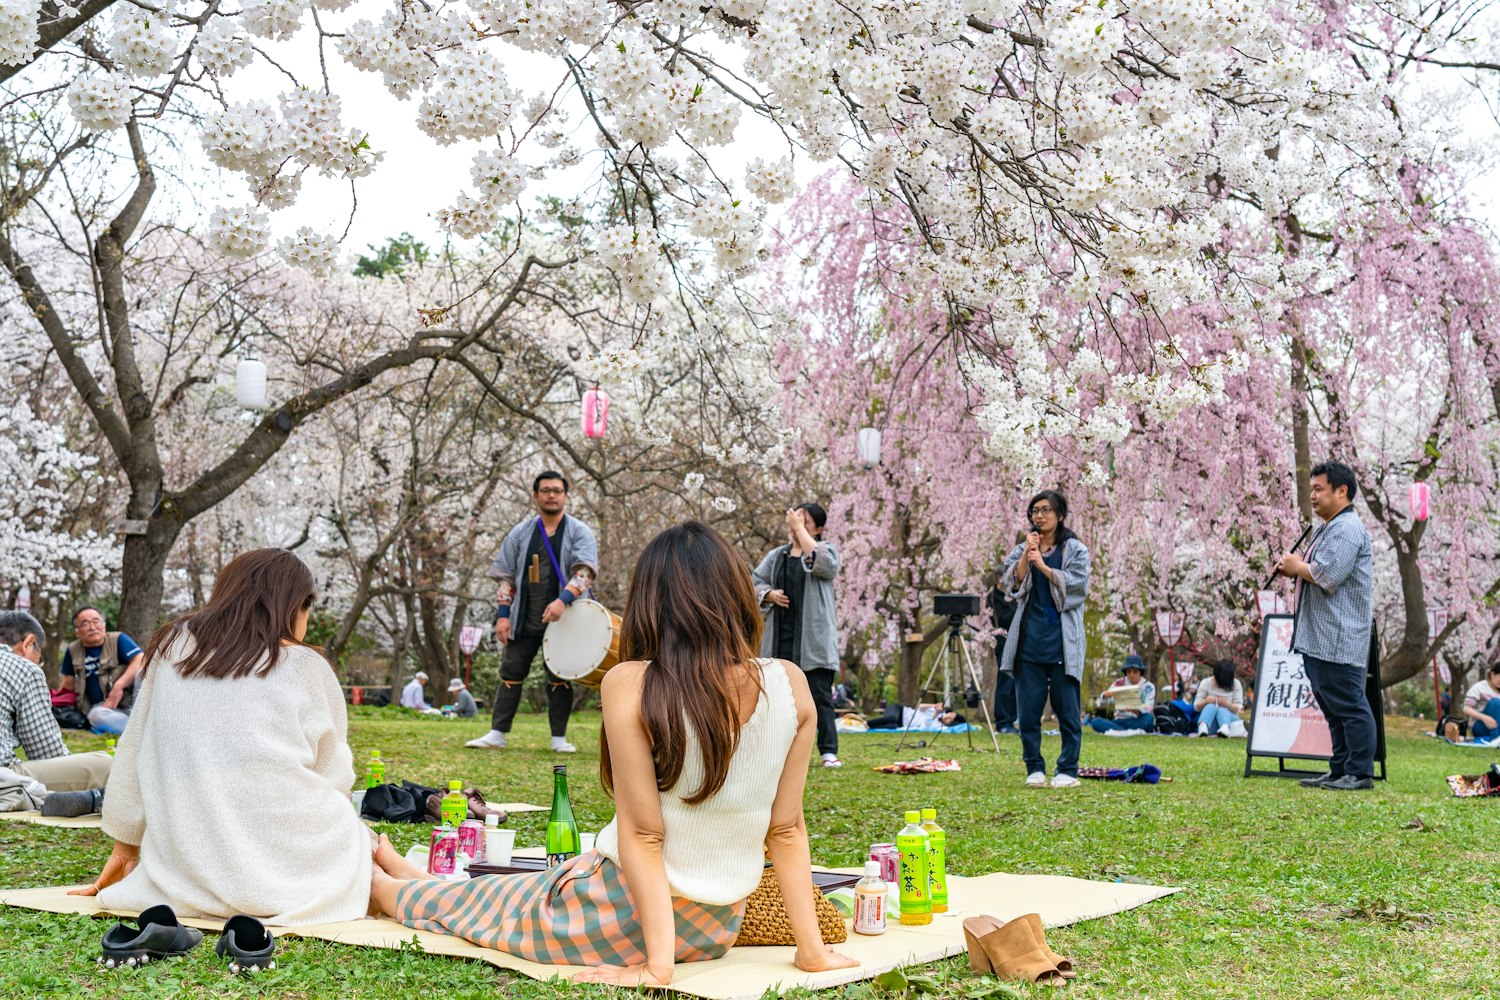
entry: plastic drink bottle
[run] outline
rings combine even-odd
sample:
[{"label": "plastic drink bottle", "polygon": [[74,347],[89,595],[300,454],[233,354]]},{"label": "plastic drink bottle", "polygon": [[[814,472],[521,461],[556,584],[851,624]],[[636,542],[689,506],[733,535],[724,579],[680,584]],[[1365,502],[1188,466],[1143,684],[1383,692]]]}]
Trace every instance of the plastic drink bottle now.
[{"label": "plastic drink bottle", "polygon": [[919,824],[920,810],[907,810],[905,814],[906,825],[897,833],[896,844],[899,855],[899,887],[900,921],[903,925],[924,925],[932,922],[932,912],[928,868],[929,837]]},{"label": "plastic drink bottle", "polygon": [[546,834],[547,867],[553,867],[576,856],[580,851],[580,840],[578,828],[572,811],[567,789],[567,765],[554,765],[554,796]]},{"label": "plastic drink bottle", "polygon": [[461,791],[462,785],[461,781],[453,780],[448,784],[449,792],[443,796],[440,806],[440,815],[442,824],[453,827],[455,832],[468,816],[468,801]]},{"label": "plastic drink bottle", "polygon": [[380,756],[380,751],[376,750],[371,752],[371,757],[367,768],[366,787],[368,789],[384,783],[385,773],[385,765]]},{"label": "plastic drink bottle", "polygon": [[106,752],[111,756],[115,756],[117,743],[116,739],[111,737],[112,738],[106,738]]},{"label": "plastic drink bottle", "polygon": [[881,865],[879,861],[867,861],[864,868],[864,874],[854,887],[855,894],[853,928],[855,933],[874,936],[886,933],[886,902],[889,889],[881,874]]},{"label": "plastic drink bottle", "polygon": [[922,828],[927,832],[929,840],[929,849],[928,853],[930,890],[933,913],[948,912],[948,892],[946,880],[946,833],[936,822],[936,808],[925,808],[921,810]]}]

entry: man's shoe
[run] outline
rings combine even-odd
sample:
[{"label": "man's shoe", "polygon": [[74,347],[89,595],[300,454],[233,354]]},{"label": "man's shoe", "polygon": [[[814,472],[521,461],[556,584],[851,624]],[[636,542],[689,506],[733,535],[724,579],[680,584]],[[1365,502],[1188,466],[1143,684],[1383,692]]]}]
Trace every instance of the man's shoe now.
[{"label": "man's shoe", "polygon": [[40,811],[42,816],[72,818],[101,812],[105,789],[91,789],[89,790],[49,792],[42,804]]},{"label": "man's shoe", "polygon": [[1074,776],[1062,773],[1057,773],[1051,781],[1051,787],[1056,788],[1065,788],[1074,787],[1080,785],[1080,780]]},{"label": "man's shoe", "polygon": [[484,736],[464,743],[466,747],[480,749],[504,749],[507,745],[505,735],[492,730]]},{"label": "man's shoe", "polygon": [[1025,784],[1030,787],[1044,787],[1047,783],[1047,778],[1044,772],[1039,771],[1030,773],[1026,779]]},{"label": "man's shoe", "polygon": [[843,765],[841,760],[835,754],[823,754],[821,757],[821,766],[828,768],[841,768]]},{"label": "man's shoe", "polygon": [[551,750],[555,753],[577,753],[576,746],[567,741],[566,738],[554,737],[551,743]]},{"label": "man's shoe", "polygon": [[1014,735],[1018,734],[1018,730],[1016,727],[1009,725],[1003,725],[997,731],[997,735]]},{"label": "man's shoe", "polygon": [[1299,784],[1305,787],[1314,788],[1323,786],[1337,780],[1343,776],[1330,773],[1326,773],[1315,777],[1299,779]]},{"label": "man's shoe", "polygon": [[1366,790],[1373,789],[1374,785],[1373,779],[1369,777],[1361,777],[1353,775],[1345,775],[1336,780],[1326,783],[1322,787],[1327,790],[1343,791],[1348,790]]}]

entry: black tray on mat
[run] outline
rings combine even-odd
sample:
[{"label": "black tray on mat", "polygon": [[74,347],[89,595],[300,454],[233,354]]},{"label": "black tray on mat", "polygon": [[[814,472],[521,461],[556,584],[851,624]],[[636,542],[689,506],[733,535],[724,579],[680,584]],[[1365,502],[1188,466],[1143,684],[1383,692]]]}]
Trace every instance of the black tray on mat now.
[{"label": "black tray on mat", "polygon": [[[546,870],[546,860],[542,858],[513,857],[510,864],[503,866],[484,863],[472,864],[467,869],[471,876],[534,873]],[[860,875],[813,871],[812,876],[814,884],[825,894],[841,888],[852,887],[859,879]]]}]

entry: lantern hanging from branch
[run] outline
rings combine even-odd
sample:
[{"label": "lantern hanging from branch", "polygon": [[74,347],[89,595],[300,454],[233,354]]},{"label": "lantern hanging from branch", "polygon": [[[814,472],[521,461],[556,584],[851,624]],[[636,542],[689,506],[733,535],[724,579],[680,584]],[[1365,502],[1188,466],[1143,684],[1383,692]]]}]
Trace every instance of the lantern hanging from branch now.
[{"label": "lantern hanging from branch", "polygon": [[608,395],[604,390],[594,387],[584,391],[581,412],[582,432],[587,438],[597,438],[605,435],[610,400]]},{"label": "lantern hanging from branch", "polygon": [[870,469],[881,462],[881,433],[879,429],[871,427],[867,427],[859,430],[856,437],[857,448],[860,460],[866,469]]},{"label": "lantern hanging from branch", "polygon": [[29,611],[31,607],[31,593],[28,584],[23,583],[16,594],[15,605],[15,609],[19,611]]},{"label": "lantern hanging from branch", "polygon": [[265,408],[267,395],[267,369],[264,363],[257,359],[248,356],[238,361],[235,372],[236,401],[240,407],[252,410],[259,410]]},{"label": "lantern hanging from branch", "polygon": [[1424,482],[1416,482],[1411,485],[1410,492],[1410,501],[1411,515],[1414,521],[1426,521],[1430,516],[1430,489],[1428,484]]}]

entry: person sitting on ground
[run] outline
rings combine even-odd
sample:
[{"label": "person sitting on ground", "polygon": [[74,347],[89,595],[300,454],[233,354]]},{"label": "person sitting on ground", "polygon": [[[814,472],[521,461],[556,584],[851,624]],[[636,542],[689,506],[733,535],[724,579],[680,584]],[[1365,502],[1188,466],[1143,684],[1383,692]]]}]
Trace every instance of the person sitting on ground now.
[{"label": "person sitting on ground", "polygon": [[167,624],[152,637],[133,720],[119,744],[104,804],[101,828],[116,842],[98,880],[73,894],[97,896],[104,909],[133,913],[164,902],[180,915],[216,920],[243,913],[283,927],[363,918],[367,912],[373,838],[350,804],[354,774],[343,694],[329,661],[304,641],[316,589],[312,573],[292,552],[268,547],[239,555],[220,570],[208,604]]},{"label": "person sitting on ground", "polygon": [[1155,688],[1153,683],[1144,679],[1144,661],[1139,655],[1131,654],[1126,657],[1121,670],[1121,677],[1099,696],[1101,700],[1113,700],[1122,688],[1133,686],[1139,688],[1140,708],[1124,708],[1116,706],[1114,719],[1095,717],[1088,720],[1088,724],[1097,732],[1136,730],[1149,732],[1154,728]]},{"label": "person sitting on ground", "polygon": [[620,634],[621,662],[602,680],[601,780],[615,801],[616,816],[598,835],[595,848],[534,875],[482,876],[458,882],[432,879],[380,840],[370,891],[374,907],[417,929],[451,934],[537,963],[591,965],[574,981],[664,987],[672,981],[675,963],[721,958],[736,939],[748,896],[760,881],[766,854],[775,868],[796,945],[794,964],[809,973],[856,966],[823,942],[815,913],[803,795],[818,721],[808,679],[799,667],[783,660],[756,657],[764,627],[751,574],[734,547],[706,524],[691,522],[662,532],[645,547],[632,574]]},{"label": "person sitting on ground", "polygon": [[418,671],[413,678],[402,690],[400,702],[401,706],[421,712],[427,711],[430,707],[425,700],[424,687],[428,680],[428,675],[424,672]]},{"label": "person sitting on ground", "polygon": [[[136,678],[145,665],[145,659],[135,641],[123,632],[107,631],[104,615],[97,607],[85,606],[75,611],[73,621],[76,638],[65,651],[61,665],[60,691],[76,691],[78,710],[84,714],[95,730],[117,734],[122,733],[129,719],[136,694]],[[79,673],[84,677],[81,686],[78,681]]]},{"label": "person sitting on ground", "polygon": [[[24,611],[0,611],[0,766],[41,783],[58,802],[46,808],[50,815],[68,799],[56,793],[79,791],[88,800],[75,816],[98,810],[98,793],[108,779],[113,758],[106,752],[71,754],[62,739],[61,731],[52,711],[46,679],[40,666],[45,638],[44,630],[32,615]],[[18,759],[17,748],[25,751],[25,760]]]},{"label": "person sitting on ground", "polygon": [[478,710],[477,705],[472,695],[467,689],[464,681],[460,678],[455,677],[450,680],[449,689],[449,695],[455,699],[454,704],[449,707],[452,715],[462,718],[471,718],[475,716]]},{"label": "person sitting on ground", "polygon": [[1464,715],[1471,720],[1472,737],[1476,740],[1491,740],[1500,734],[1500,660],[1496,660],[1488,669],[1486,677],[1472,685],[1465,695],[1463,703]]},{"label": "person sitting on ground", "polygon": [[884,713],[866,717],[867,728],[873,730],[895,730],[908,728],[922,728],[934,721],[944,727],[964,724],[966,720],[962,714],[952,711],[950,706],[938,703],[920,704],[914,709],[894,701],[888,701]]},{"label": "person sitting on ground", "polygon": [[1236,669],[1233,660],[1221,659],[1214,664],[1212,677],[1205,678],[1199,683],[1194,701],[1194,709],[1198,714],[1198,724],[1193,736],[1241,737],[1245,735],[1244,725],[1240,715],[1244,707],[1244,696],[1241,682],[1235,677]]}]

